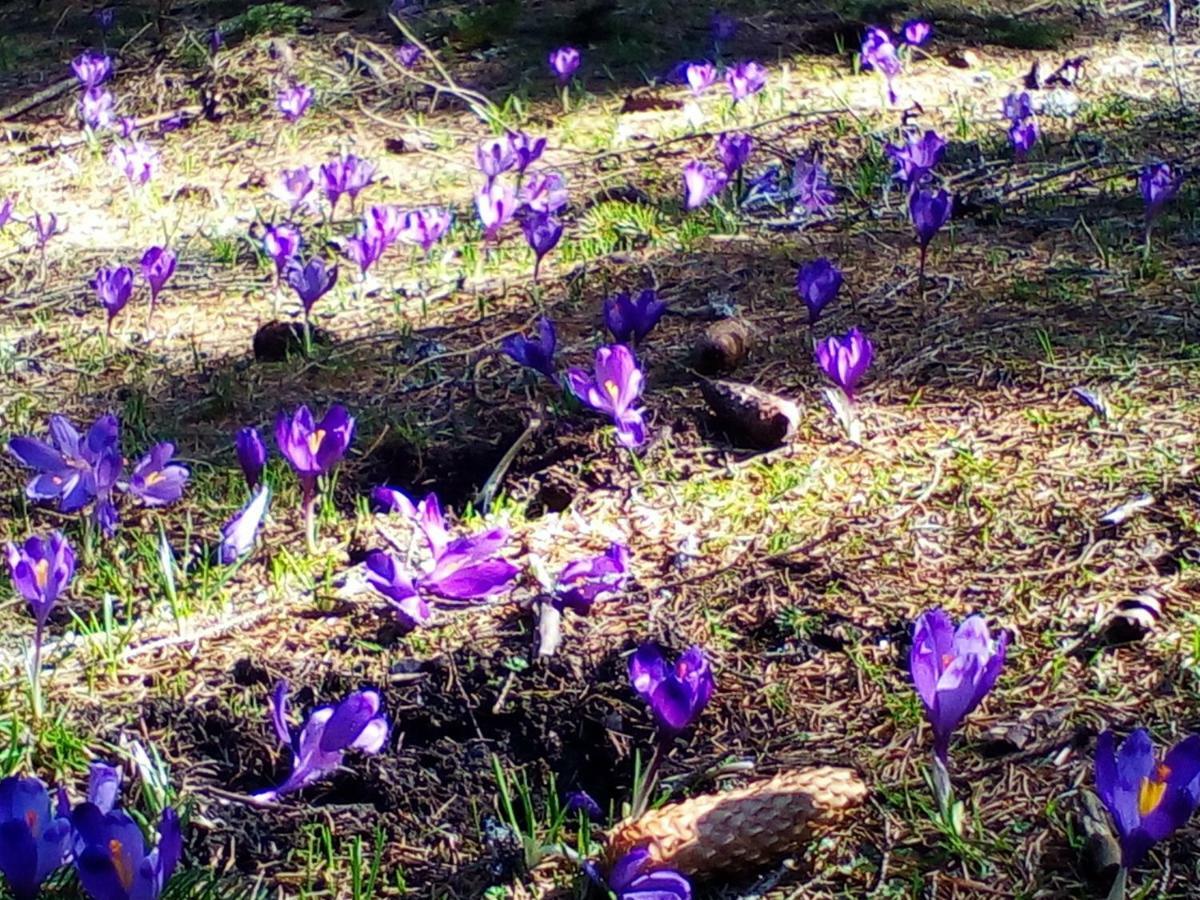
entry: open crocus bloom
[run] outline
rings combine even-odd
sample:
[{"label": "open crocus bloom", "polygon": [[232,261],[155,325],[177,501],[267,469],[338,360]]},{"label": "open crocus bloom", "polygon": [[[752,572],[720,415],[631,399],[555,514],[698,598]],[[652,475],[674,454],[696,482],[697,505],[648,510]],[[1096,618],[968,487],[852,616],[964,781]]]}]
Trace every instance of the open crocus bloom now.
[{"label": "open crocus bloom", "polygon": [[12,776],[0,780],[0,870],[17,900],[31,900],[36,897],[43,881],[66,860],[70,848],[71,826],[65,809],[59,809],[57,815],[52,814],[50,797],[45,786],[39,779]]},{"label": "open crocus bloom", "polygon": [[967,617],[956,630],[947,614],[942,609],[933,609],[921,615],[916,624],[910,656],[910,674],[934,733],[934,752],[944,765],[947,761],[950,738],[955,728],[975,709],[994,686],[1005,661],[1007,634],[1002,632],[996,641],[991,639],[986,622],[978,615]]},{"label": "open crocus bloom", "polygon": [[711,669],[701,649],[694,645],[684,652],[673,665],[669,665],[659,645],[647,644],[638,649],[629,661],[629,676],[633,688],[647,704],[661,728],[668,734],[680,733],[696,720],[711,697],[715,687]]},{"label": "open crocus bloom", "polygon": [[370,755],[378,754],[385,747],[390,727],[386,718],[381,712],[381,698],[378,692],[368,689],[351,693],[335,707],[325,706],[313,710],[298,735],[293,735],[287,723],[287,681],[279,681],[271,696],[272,722],[280,742],[291,748],[293,755],[292,773],[284,783],[277,788],[256,793],[255,799],[273,801],[288,793],[296,791],[328,775],[340,767],[346,751],[355,750]]},{"label": "open crocus bloom", "polygon": [[690,882],[679,871],[663,868],[654,869],[654,861],[648,849],[643,847],[629,851],[615,863],[608,879],[608,886],[620,900],[691,900],[692,894]]},{"label": "open crocus bloom", "polygon": [[319,423],[315,423],[312,414],[306,405],[301,405],[291,417],[282,412],[276,418],[275,435],[278,448],[302,480],[314,481],[318,476],[328,473],[344,456],[353,437],[355,421],[342,406],[334,404]]},{"label": "open crocus bloom", "polygon": [[1161,763],[1157,762],[1154,746],[1147,731],[1141,728],[1131,734],[1117,752],[1112,731],[1105,731],[1098,737],[1095,758],[1096,791],[1114,819],[1122,851],[1122,867],[1131,868],[1139,863],[1154,844],[1167,838],[1188,821],[1196,809],[1200,796],[1193,784],[1200,775],[1200,735],[1189,736],[1168,751]]},{"label": "open crocus bloom", "polygon": [[122,810],[102,811],[95,803],[82,803],[72,812],[71,823],[75,831],[77,844],[75,866],[85,890],[95,900],[154,900],[159,897],[178,864],[182,851],[182,838],[179,819],[173,808],[164,810],[160,824],[158,846],[148,853],[140,826]]},{"label": "open crocus bloom", "polygon": [[629,551],[623,544],[613,543],[605,554],[576,561],[565,567],[558,577],[554,589],[554,598],[562,607],[569,608],[581,615],[586,615],[595,601],[603,594],[618,592],[623,586],[628,573]]},{"label": "open crocus bloom", "polygon": [[120,468],[119,429],[117,418],[111,415],[102,416],[90,427],[85,439],[62,415],[52,415],[49,423],[50,443],[32,437],[20,436],[10,439],[8,446],[12,455],[24,464],[36,470],[37,474],[26,484],[26,495],[33,500],[57,499],[61,512],[73,512],[83,507],[98,494],[98,469]]},{"label": "open crocus bloom", "polygon": [[616,425],[618,440],[626,447],[638,447],[646,440],[645,425],[641,412],[633,407],[641,395],[644,377],[630,350],[622,344],[598,347],[595,357],[593,377],[578,367],[568,370],[568,383],[577,397],[598,411],[612,416]]},{"label": "open crocus bloom", "polygon": [[189,477],[189,473],[186,467],[170,461],[174,453],[174,445],[169,442],[163,442],[154,446],[146,456],[138,462],[131,475],[128,487],[129,492],[140,498],[146,506],[164,506],[176,502],[181,496],[185,485]]}]

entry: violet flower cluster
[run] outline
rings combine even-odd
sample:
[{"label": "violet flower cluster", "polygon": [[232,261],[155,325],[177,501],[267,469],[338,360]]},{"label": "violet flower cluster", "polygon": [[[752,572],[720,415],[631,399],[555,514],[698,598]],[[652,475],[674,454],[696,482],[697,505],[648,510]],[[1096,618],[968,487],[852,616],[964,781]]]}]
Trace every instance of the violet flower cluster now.
[{"label": "violet flower cluster", "polygon": [[373,492],[373,499],[388,512],[400,512],[423,534],[428,552],[427,561],[417,569],[409,560],[381,550],[370,551],[365,561],[368,583],[389,601],[400,624],[406,628],[424,626],[433,615],[433,603],[439,601],[463,602],[488,599],[508,589],[520,571],[499,555],[507,541],[507,532],[501,528],[455,538],[451,536],[437,496],[431,493],[415,505],[403,492],[381,486]]},{"label": "violet flower cluster", "polygon": [[[89,286],[95,293],[97,299],[106,312],[106,332],[111,335],[114,318],[125,308],[133,294],[135,274],[131,266],[100,267],[89,282]],[[177,257],[170,248],[159,246],[154,246],[147,249],[140,258],[139,269],[150,293],[150,314],[152,315],[160,293],[174,273],[177,265]]]},{"label": "violet flower cluster", "polygon": [[92,518],[107,536],[114,534],[119,520],[114,497],[119,492],[134,496],[146,506],[165,506],[179,500],[189,476],[187,468],[172,461],[175,445],[165,442],[154,445],[134,466],[128,480],[123,477],[125,462],[119,447],[119,423],[115,416],[105,415],[96,420],[85,436],[80,434],[64,416],[55,415],[50,417],[48,441],[30,436],[13,437],[8,443],[8,450],[16,459],[37,473],[26,484],[26,495],[34,501],[55,501],[61,512],[77,512],[92,503]]},{"label": "violet flower cluster", "polygon": [[113,70],[113,63],[111,58],[105,54],[94,50],[87,50],[72,60],[71,67],[80,84],[81,93],[77,108],[80,119],[86,128],[94,131],[111,126],[114,121],[114,99],[112,93],[102,85],[111,77]]},{"label": "violet flower cluster", "polygon": [[1030,96],[1027,92],[1009,94],[1003,101],[1003,113],[1009,122],[1007,136],[1013,148],[1015,158],[1019,161],[1023,161],[1038,139],[1039,131]]},{"label": "violet flower cluster", "polygon": [[885,29],[872,26],[867,29],[860,47],[859,60],[862,70],[878,72],[884,79],[890,105],[897,102],[895,79],[903,72],[903,64],[897,43],[910,48],[922,45],[931,37],[932,29],[928,23],[918,20],[910,20],[903,25],[900,35],[895,37]]}]

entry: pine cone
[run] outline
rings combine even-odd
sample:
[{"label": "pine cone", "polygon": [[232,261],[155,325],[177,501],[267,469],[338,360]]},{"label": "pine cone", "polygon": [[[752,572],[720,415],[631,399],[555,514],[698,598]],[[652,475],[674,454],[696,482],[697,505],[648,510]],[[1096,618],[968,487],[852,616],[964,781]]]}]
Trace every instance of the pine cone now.
[{"label": "pine cone", "polygon": [[736,318],[726,318],[709,325],[700,337],[695,347],[693,364],[696,370],[703,374],[712,374],[732,371],[746,359],[754,343],[755,333],[747,321]]},{"label": "pine cone", "polygon": [[762,868],[782,859],[807,840],[814,829],[835,826],[843,822],[867,795],[867,787],[853,770],[831,767],[818,767],[783,772],[768,780],[728,792],[699,796],[643,814],[638,819],[617,824],[609,835],[609,858],[610,864],[635,847],[646,846],[658,866],[673,868],[693,877]]},{"label": "pine cone", "polygon": [[701,391],[707,404],[732,441],[740,445],[763,449],[778,447],[791,437],[799,423],[799,411],[795,403],[782,397],[742,383],[701,378],[700,383]]}]

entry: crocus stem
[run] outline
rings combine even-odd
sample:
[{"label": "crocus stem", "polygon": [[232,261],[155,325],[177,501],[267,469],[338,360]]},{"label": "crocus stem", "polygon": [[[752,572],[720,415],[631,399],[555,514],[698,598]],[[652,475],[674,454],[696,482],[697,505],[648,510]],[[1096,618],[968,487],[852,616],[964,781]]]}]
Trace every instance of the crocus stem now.
[{"label": "crocus stem", "polygon": [[316,537],[315,506],[317,495],[315,485],[310,481],[306,480],[303,488],[304,494],[302,502],[305,525],[306,546],[310,554],[316,554]]},{"label": "crocus stem", "polygon": [[657,775],[670,744],[670,737],[661,736],[656,744],[649,763],[645,769],[632,803],[631,818],[637,818],[645,812],[657,782]]},{"label": "crocus stem", "polygon": [[1148,220],[1144,230],[1143,251],[1143,255],[1145,259],[1149,259],[1151,252],[1151,235],[1152,225]]},{"label": "crocus stem", "polygon": [[562,103],[563,113],[565,114],[569,112],[570,102],[570,87],[568,82],[562,86]]},{"label": "crocus stem", "polygon": [[1124,900],[1126,893],[1126,888],[1128,869],[1122,865],[1118,871],[1112,886],[1108,895],[1108,900]]},{"label": "crocus stem", "polygon": [[38,621],[35,628],[34,647],[29,675],[30,675],[32,715],[32,720],[35,730],[42,715],[43,709],[40,682],[43,636],[44,627],[41,621]]},{"label": "crocus stem", "polygon": [[920,247],[918,283],[919,295],[922,303],[924,302],[925,292],[925,273],[927,257],[927,244],[922,244]]},{"label": "crocus stem", "polygon": [[311,334],[311,328],[308,308],[306,306],[304,310],[303,346],[304,354],[306,358],[310,356],[312,351]]},{"label": "crocus stem", "polygon": [[944,820],[949,824],[951,807],[953,802],[953,792],[948,771],[945,764],[936,752],[933,757],[932,768],[932,782],[939,810]]}]

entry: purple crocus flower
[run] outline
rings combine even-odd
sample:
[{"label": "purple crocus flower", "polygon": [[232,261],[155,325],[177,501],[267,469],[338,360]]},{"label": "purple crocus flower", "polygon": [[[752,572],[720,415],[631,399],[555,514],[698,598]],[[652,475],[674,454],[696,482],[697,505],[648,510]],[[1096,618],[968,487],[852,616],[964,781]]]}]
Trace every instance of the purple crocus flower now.
[{"label": "purple crocus flower", "polygon": [[98,807],[102,813],[108,814],[115,806],[119,797],[122,778],[120,769],[110,766],[99,760],[92,762],[89,766],[89,772],[87,794],[86,801]]},{"label": "purple crocus flower", "polygon": [[161,442],[152,447],[148,454],[139,461],[133,470],[128,486],[129,492],[140,498],[145,505],[151,507],[168,505],[178,500],[190,475],[186,467],[170,461],[174,454],[175,448],[171,442]]},{"label": "purple crocus flower", "polygon": [[710,27],[714,42],[722,43],[732,40],[735,36],[739,27],[738,20],[721,11],[715,11],[710,18]]},{"label": "purple crocus flower", "polygon": [[316,302],[333,288],[336,283],[338,275],[338,268],[337,264],[327,267],[323,258],[315,257],[302,266],[299,260],[293,260],[286,270],[285,279],[296,293],[302,304],[306,318]]},{"label": "purple crocus flower", "polygon": [[[384,235],[376,227],[359,227],[355,235],[343,241],[341,249],[344,256],[356,264],[364,278],[369,270],[383,255],[385,248]],[[332,282],[316,296],[322,296],[332,286]],[[318,257],[309,262],[309,266],[319,262],[324,263]],[[336,281],[336,271],[333,271],[334,279]],[[288,283],[292,283],[290,275]]]},{"label": "purple crocus flower", "polygon": [[541,262],[545,255],[555,248],[561,239],[564,227],[561,221],[546,213],[532,212],[520,217],[521,228],[528,244],[535,255],[535,262],[532,280],[537,281]]},{"label": "purple crocus flower", "polygon": [[557,383],[554,361],[556,345],[556,332],[553,322],[544,316],[537,321],[537,337],[527,337],[520,335],[511,335],[501,342],[501,351],[519,364],[541,373],[552,382]]},{"label": "purple crocus flower", "polygon": [[922,189],[912,193],[909,205],[910,217],[914,226],[918,242],[922,249],[922,257],[928,245],[940,230],[951,218],[953,207],[953,197],[945,190],[934,190]]},{"label": "purple crocus flower", "polygon": [[693,160],[685,165],[683,174],[685,201],[685,208],[689,210],[701,207],[724,189],[728,180],[724,174],[699,161]]},{"label": "purple crocus flower", "polygon": [[9,195],[0,200],[0,228],[3,228],[11,219],[16,200],[16,195]]},{"label": "purple crocus flower", "polygon": [[95,291],[97,298],[107,311],[107,326],[110,333],[113,319],[125,306],[132,295],[133,283],[133,270],[126,266],[116,268],[100,267],[88,285]]},{"label": "purple crocus flower", "polygon": [[718,77],[718,72],[715,65],[707,61],[688,63],[685,70],[685,78],[693,94],[698,95],[704,92],[715,83]]},{"label": "purple crocus flower", "polygon": [[1036,143],[1039,133],[1036,121],[1033,117],[1012,122],[1008,130],[1007,134],[1014,151],[1015,158],[1019,161],[1024,160],[1029,152]]},{"label": "purple crocus flower", "polygon": [[893,177],[911,191],[916,189],[943,157],[947,142],[933,130],[926,130],[923,134],[910,136],[905,145],[899,146],[889,143],[885,145],[885,153],[893,164]]},{"label": "purple crocus flower", "polygon": [[519,173],[524,174],[529,166],[540,159],[547,145],[547,139],[543,137],[536,139],[521,131],[507,133],[507,140]]},{"label": "purple crocus flower", "polygon": [[308,205],[308,196],[315,185],[310,170],[306,167],[299,167],[295,169],[281,171],[272,194],[289,206],[289,211],[293,214]]},{"label": "purple crocus flower", "polygon": [[531,174],[522,181],[517,198],[521,204],[534,212],[552,214],[556,214],[568,205],[568,194],[564,178],[559,172],[549,172],[542,174]]},{"label": "purple crocus flower", "polygon": [[1111,815],[1116,828],[1122,853],[1121,866],[1126,870],[1137,866],[1155,844],[1168,838],[1191,818],[1200,799],[1194,784],[1200,773],[1200,735],[1192,735],[1182,740],[1167,752],[1161,763],[1157,761],[1154,745],[1147,731],[1140,728],[1128,736],[1117,751],[1113,732],[1106,730],[1098,736],[1095,757],[1095,777],[1097,793]]},{"label": "purple crocus flower", "polygon": [[262,240],[263,251],[271,258],[275,265],[277,278],[285,272],[296,258],[301,244],[301,233],[290,224],[270,225],[265,229]]},{"label": "purple crocus flower", "polygon": [[372,164],[353,154],[347,154],[320,166],[320,173],[323,191],[330,204],[332,213],[343,195],[349,196],[352,204],[362,190],[374,182],[375,168]]},{"label": "purple crocus flower", "polygon": [[580,812],[593,822],[601,822],[604,817],[604,812],[595,799],[584,790],[569,792],[566,796],[565,810],[568,814]]},{"label": "purple crocus flower", "polygon": [[1004,116],[1014,122],[1018,122],[1033,116],[1034,112],[1031,99],[1028,92],[1023,91],[1019,93],[1010,93],[1003,99],[1002,110]]},{"label": "purple crocus flower", "polygon": [[894,80],[901,72],[902,66],[896,49],[889,34],[881,28],[870,27],[864,36],[860,49],[860,64],[864,71],[877,71],[884,77],[887,87],[889,103],[895,103],[897,99],[894,87]]},{"label": "purple crocus flower", "polygon": [[284,783],[276,788],[256,793],[255,799],[271,802],[303,788],[331,774],[341,766],[346,752],[353,750],[369,755],[376,755],[385,748],[391,726],[382,711],[382,698],[376,690],[368,689],[353,692],[335,707],[325,706],[312,710],[299,734],[293,734],[287,723],[288,683],[280,680],[271,695],[271,720],[280,743],[291,749],[293,757],[291,773]]},{"label": "purple crocus flower", "polygon": [[638,847],[628,852],[615,863],[608,879],[608,886],[619,900],[692,900],[691,883],[678,871],[666,868],[655,868],[655,863],[648,848]]},{"label": "purple crocus flower", "polygon": [[928,41],[932,34],[932,26],[927,22],[921,20],[913,19],[905,22],[902,27],[901,32],[904,42],[910,46],[919,47]]},{"label": "purple crocus flower", "polygon": [[95,804],[88,802],[76,807],[70,815],[76,843],[75,867],[86,894],[97,900],[157,900],[178,865],[182,852],[182,836],[178,814],[169,807],[163,811],[158,831],[158,843],[154,850],[147,852],[141,827],[121,809],[105,813]]},{"label": "purple crocus flower", "polygon": [[62,415],[52,415],[49,423],[50,443],[28,436],[12,437],[8,444],[9,451],[18,461],[36,470],[37,474],[26,484],[26,496],[33,500],[58,500],[60,512],[73,512],[83,507],[98,495],[98,471],[106,475],[115,466],[120,467],[119,430],[117,419],[111,415],[102,416],[90,427],[85,439]]},{"label": "purple crocus flower", "polygon": [[399,623],[406,630],[422,627],[430,621],[434,612],[427,599],[420,593],[413,578],[403,572],[399,564],[391,555],[379,550],[369,551],[365,560],[367,582],[388,600]]},{"label": "purple crocus flower", "polygon": [[247,554],[253,549],[260,528],[267,512],[270,496],[270,489],[264,484],[258,488],[244,507],[230,520],[223,526],[219,554],[220,563],[224,565],[231,565]]},{"label": "purple crocus flower", "polygon": [[45,538],[33,536],[20,545],[9,542],[6,546],[6,558],[15,590],[27,601],[39,629],[44,627],[51,611],[70,584],[75,572],[75,554],[66,538],[56,530]]},{"label": "purple crocus flower", "polygon": [[513,148],[508,139],[504,138],[497,138],[480,143],[476,148],[476,162],[479,169],[488,180],[489,184],[501,174],[517,165],[517,159]]},{"label": "purple crocus flower", "polygon": [[312,88],[304,84],[293,84],[279,93],[276,100],[276,108],[287,122],[294,123],[302,117],[312,103],[314,96]]},{"label": "purple crocus flower", "polygon": [[484,227],[485,240],[494,241],[500,230],[514,217],[517,204],[511,186],[499,181],[492,181],[476,192],[475,203],[480,220]]},{"label": "purple crocus flower", "polygon": [[737,103],[762,90],[766,83],[767,75],[767,70],[757,62],[752,61],[737,64],[727,70],[725,78],[734,102]]},{"label": "purple crocus flower", "polygon": [[236,458],[242,470],[248,487],[252,490],[259,484],[268,455],[268,451],[257,428],[248,426],[240,429],[236,434],[234,440]]},{"label": "purple crocus flower", "polygon": [[11,776],[0,780],[0,870],[16,900],[32,900],[36,898],[45,879],[68,859],[71,846],[71,826],[67,811],[60,805],[57,813],[52,810],[51,798],[43,782],[36,778]]},{"label": "purple crocus flower", "polygon": [[604,594],[619,592],[623,587],[628,574],[629,552],[624,545],[614,542],[604,554],[575,561],[566,566],[558,576],[553,589],[553,601],[562,608],[568,608],[580,615],[586,615],[599,597]]},{"label": "purple crocus flower", "polygon": [[1168,162],[1145,165],[1139,173],[1138,185],[1145,207],[1147,224],[1151,223],[1161,212],[1163,208],[1177,193],[1180,183],[1175,177]]},{"label": "purple crocus flower", "polygon": [[823,309],[835,299],[843,283],[843,276],[840,270],[827,259],[822,257],[804,264],[798,271],[796,281],[797,291],[808,309],[810,326],[817,322]]},{"label": "purple crocus flower", "polygon": [[115,143],[110,153],[110,163],[119,172],[124,175],[131,185],[144,186],[153,176],[158,166],[159,158],[157,151],[145,142],[140,140],[134,140],[127,144]]},{"label": "purple crocus flower", "polygon": [[411,43],[407,42],[396,48],[395,52],[395,56],[400,65],[407,69],[411,69],[415,67],[420,60],[423,54],[421,48]]},{"label": "purple crocus flower", "polygon": [[307,405],[302,405],[290,416],[280,411],[275,424],[275,440],[280,453],[293,468],[302,483],[314,484],[317,477],[328,473],[345,455],[354,434],[355,421],[342,405],[332,405],[320,423],[316,423]]},{"label": "purple crocus flower", "polygon": [[145,251],[140,260],[141,273],[149,286],[151,294],[151,307],[154,306],[161,291],[176,270],[177,260],[176,254],[167,247],[153,246]]},{"label": "purple crocus flower", "polygon": [[580,66],[581,60],[581,55],[578,49],[570,46],[565,46],[552,51],[547,59],[551,70],[561,84],[568,82]]},{"label": "purple crocus flower", "polygon": [[827,377],[849,398],[853,399],[855,388],[871,364],[874,354],[874,349],[869,339],[856,328],[852,328],[845,336],[830,336],[817,343],[815,353],[818,364]]},{"label": "purple crocus flower", "polygon": [[507,589],[520,570],[497,555],[507,538],[505,529],[493,529],[487,532],[452,539],[435,557],[432,568],[418,579],[418,587],[439,597],[451,600],[475,600],[490,597]]},{"label": "purple crocus flower", "polygon": [[934,753],[943,766],[947,765],[950,737],[963,719],[976,708],[993,687],[1004,664],[1008,637],[1003,631],[997,640],[992,641],[986,622],[978,615],[968,617],[955,629],[948,615],[942,609],[934,609],[921,614],[916,623],[909,660],[910,674],[934,734]]},{"label": "purple crocus flower", "polygon": [[723,133],[716,138],[717,151],[722,161],[726,176],[730,177],[746,163],[753,149],[753,140],[750,135],[742,133]]},{"label": "purple crocus flower", "polygon": [[801,159],[797,161],[793,174],[791,192],[798,204],[814,215],[823,215],[836,201],[836,194],[823,167],[816,163]]},{"label": "purple crocus flower", "polygon": [[398,236],[399,240],[405,243],[419,245],[426,254],[448,231],[451,223],[450,211],[434,207],[429,207],[412,211],[406,214],[403,226]]},{"label": "purple crocus flower", "polygon": [[372,206],[368,209],[365,219],[365,228],[376,233],[384,251],[396,243],[400,238],[405,229],[408,214],[398,206],[389,204]]},{"label": "purple crocus flower", "polygon": [[667,310],[667,304],[659,300],[656,291],[652,289],[644,289],[634,298],[627,292],[621,292],[604,300],[602,313],[604,324],[618,344],[639,344],[657,324]]},{"label": "purple crocus flower", "polygon": [[94,50],[87,50],[72,60],[71,67],[77,79],[85,90],[96,88],[111,76],[113,68],[112,59],[105,54]]},{"label": "purple crocus flower", "polygon": [[631,448],[640,446],[646,439],[644,418],[641,411],[634,408],[641,395],[644,377],[631,351],[623,344],[600,346],[596,351],[593,376],[578,368],[569,369],[567,375],[569,387],[576,396],[597,411],[611,416],[616,426],[618,439],[622,445]]},{"label": "purple crocus flower", "polygon": [[80,118],[86,127],[93,130],[103,127],[108,127],[113,121],[114,98],[108,90],[101,88],[91,88],[83,92],[79,101],[78,110]]},{"label": "purple crocus flower", "polygon": [[673,665],[669,664],[661,648],[654,644],[646,644],[639,648],[629,660],[629,677],[634,690],[648,706],[663,732],[669,734],[676,734],[687,728],[696,720],[711,697],[715,687],[714,679],[708,662],[701,648],[693,646],[684,652]]}]

